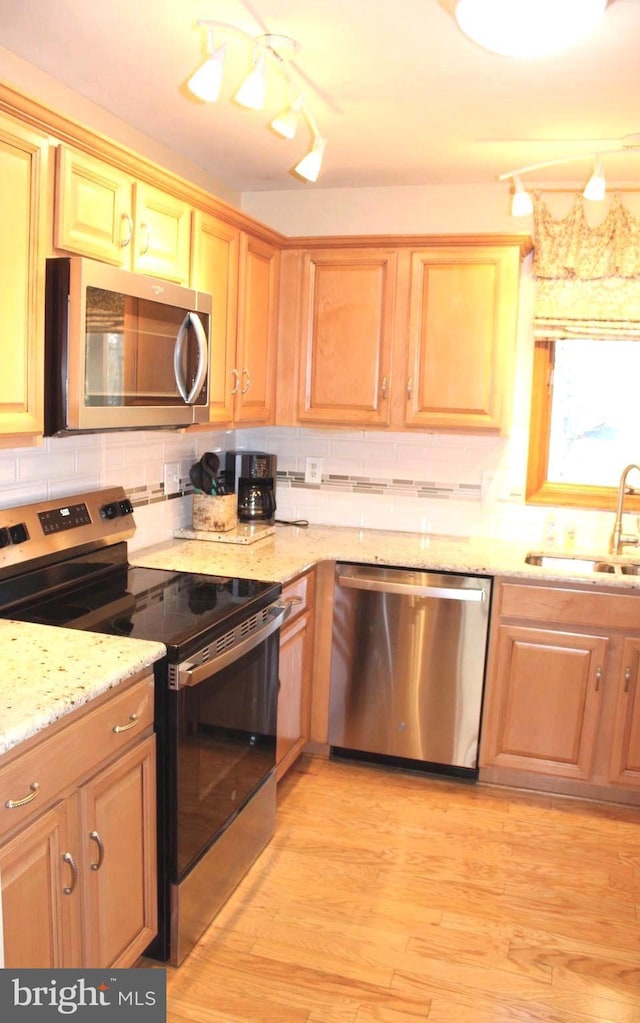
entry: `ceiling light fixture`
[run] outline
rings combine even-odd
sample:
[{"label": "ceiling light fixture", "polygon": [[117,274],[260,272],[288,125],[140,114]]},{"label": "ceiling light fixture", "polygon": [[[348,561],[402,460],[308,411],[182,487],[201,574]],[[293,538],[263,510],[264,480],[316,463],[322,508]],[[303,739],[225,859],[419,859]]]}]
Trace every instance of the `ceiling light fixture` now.
[{"label": "ceiling light fixture", "polygon": [[619,148],[572,156],[527,165],[499,175],[498,180],[503,181],[511,180],[514,187],[511,211],[513,216],[522,216],[530,214],[534,209],[530,193],[523,186],[520,176],[535,171],[587,159],[593,162],[593,172],[583,191],[583,197],[593,201],[603,201],[606,193],[606,185],[602,158],[632,152],[640,154],[640,132],[622,137]]},{"label": "ceiling light fixture", "polygon": [[266,90],[265,71],[265,54],[255,53],[254,58],[254,66],[240,87],[234,98],[237,103],[249,109],[260,110],[264,108]]},{"label": "ceiling light fixture", "polygon": [[551,55],[566,50],[582,41],[595,29],[610,0],[458,0],[455,4],[455,18],[462,31],[471,39],[485,49],[504,56],[525,58]]},{"label": "ceiling light fixture", "polygon": [[205,102],[214,102],[219,98],[223,72],[224,59],[226,51],[226,43],[215,51],[213,41],[213,33],[210,29],[207,33],[207,57],[190,78],[187,84],[192,93]]},{"label": "ceiling light fixture", "polygon": [[307,121],[312,134],[312,144],[310,149],[294,168],[294,173],[313,183],[318,178],[327,141],[320,133],[318,126],[302,94],[300,87],[300,74],[292,63],[291,56],[299,50],[299,44],[289,37],[270,33],[255,36],[229,23],[200,18],[195,25],[207,31],[206,58],[187,81],[188,88],[199,98],[214,103],[220,95],[226,44],[215,51],[213,41],[213,33],[229,33],[241,37],[252,46],[253,67],[234,96],[236,103],[253,110],[262,110],[265,105],[267,86],[266,66],[273,65],[288,83],[291,97],[290,106],[273,118],[269,126],[280,136],[290,140],[294,138],[302,115]]}]

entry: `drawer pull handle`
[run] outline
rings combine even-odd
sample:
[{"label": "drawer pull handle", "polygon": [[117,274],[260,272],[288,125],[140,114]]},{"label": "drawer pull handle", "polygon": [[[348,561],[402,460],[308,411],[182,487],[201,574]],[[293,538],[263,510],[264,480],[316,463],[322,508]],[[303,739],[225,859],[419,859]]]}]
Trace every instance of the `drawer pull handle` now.
[{"label": "drawer pull handle", "polygon": [[147,254],[151,246],[151,229],[148,223],[143,222],[140,224],[141,236],[144,232],[144,241],[140,249],[140,255],[143,256]]},{"label": "drawer pull handle", "polygon": [[71,885],[63,887],[63,893],[66,895],[71,895],[76,887],[78,879],[78,868],[71,853],[67,852],[61,857],[65,863],[69,864],[71,871]]},{"label": "drawer pull handle", "polygon": [[598,667],[596,671],[595,678],[596,680],[595,691],[598,691],[600,689],[600,685],[602,678],[602,668]]},{"label": "drawer pull handle", "polygon": [[628,665],[625,669],[624,676],[625,683],[624,690],[625,694],[629,692],[630,685],[632,673],[631,669]]},{"label": "drawer pull handle", "polygon": [[90,839],[95,842],[98,848],[98,858],[96,862],[91,863],[90,869],[93,871],[98,871],[103,864],[105,851],[104,848],[104,844],[98,832],[94,830],[89,835]]},{"label": "drawer pull handle", "polygon": [[127,731],[134,727],[138,722],[138,717],[136,713],[131,713],[129,716],[129,723],[123,726],[117,725],[112,727],[112,731],[117,734]]},{"label": "drawer pull handle", "polygon": [[287,605],[292,606],[297,605],[303,603],[303,597],[298,595],[294,595],[284,599],[283,603]]},{"label": "drawer pull handle", "polygon": [[234,378],[234,385],[231,391],[232,396],[233,395],[237,394],[240,386],[240,372],[235,368],[231,370],[231,373]]},{"label": "drawer pull handle", "polygon": [[40,787],[38,782],[32,782],[30,786],[30,793],[26,796],[17,800],[10,799],[6,800],[5,805],[6,808],[11,809],[19,808],[26,805],[34,800],[38,794]]},{"label": "drawer pull handle", "polygon": [[381,395],[383,399],[387,399],[387,377],[385,374],[382,379],[381,388]]},{"label": "drawer pull handle", "polygon": [[245,394],[249,389],[251,385],[251,380],[249,372],[246,368],[242,370],[242,377],[246,377],[246,382],[241,388],[240,393]]},{"label": "drawer pull handle", "polygon": [[412,377],[409,377],[407,381],[406,391],[407,395],[407,399],[411,399],[412,397],[412,385],[413,387]]}]

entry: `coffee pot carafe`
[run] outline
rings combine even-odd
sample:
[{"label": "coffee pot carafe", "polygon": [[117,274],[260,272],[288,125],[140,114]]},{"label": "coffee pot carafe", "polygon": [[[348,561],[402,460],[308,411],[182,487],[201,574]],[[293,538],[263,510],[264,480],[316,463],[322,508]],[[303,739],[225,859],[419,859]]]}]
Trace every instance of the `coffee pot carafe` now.
[{"label": "coffee pot carafe", "polygon": [[246,451],[226,452],[225,461],[225,470],[227,479],[234,488],[237,498],[238,521],[248,523],[270,523],[274,521],[276,509],[275,490],[276,466],[277,460],[275,455],[270,455],[264,452]]}]

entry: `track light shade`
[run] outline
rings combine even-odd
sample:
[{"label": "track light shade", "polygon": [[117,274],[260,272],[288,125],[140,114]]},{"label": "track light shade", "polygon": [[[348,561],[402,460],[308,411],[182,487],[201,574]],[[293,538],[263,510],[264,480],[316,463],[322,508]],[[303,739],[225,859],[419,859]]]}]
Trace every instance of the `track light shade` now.
[{"label": "track light shade", "polygon": [[188,87],[193,94],[207,102],[214,102],[219,98],[222,80],[224,59],[226,51],[226,44],[210,54],[205,61],[195,72],[188,81]]},{"label": "track light shade", "polygon": [[295,172],[301,177],[308,181],[313,182],[317,180],[321,167],[327,140],[319,136],[316,136],[312,148],[295,167]]},{"label": "track light shade", "polygon": [[605,10],[608,0],[456,0],[455,15],[458,25],[467,36],[484,48],[500,55],[514,57],[537,57],[561,52],[580,42],[592,31]]},{"label": "track light shade", "polygon": [[250,109],[259,110],[263,110],[265,99],[265,56],[263,52],[255,61],[254,66],[236,94],[235,99],[237,103]]},{"label": "track light shade", "polygon": [[527,191],[525,190],[519,177],[517,175],[513,177],[514,191],[511,208],[511,214],[514,216],[523,216],[530,215],[533,211],[533,205],[531,197]]},{"label": "track light shade", "polygon": [[596,159],[593,173],[586,185],[583,194],[585,198],[594,201],[601,201],[605,198],[606,183],[602,166],[600,159]]},{"label": "track light shade", "polygon": [[271,122],[271,128],[278,134],[287,139],[294,139],[300,118],[300,114],[302,107],[302,98],[297,98],[288,108],[274,118]]}]

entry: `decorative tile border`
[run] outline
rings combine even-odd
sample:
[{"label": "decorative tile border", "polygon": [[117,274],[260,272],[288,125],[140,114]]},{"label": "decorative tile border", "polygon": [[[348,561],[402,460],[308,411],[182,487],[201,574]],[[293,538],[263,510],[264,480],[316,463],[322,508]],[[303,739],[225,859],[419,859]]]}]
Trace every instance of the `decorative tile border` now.
[{"label": "decorative tile border", "polygon": [[456,483],[444,483],[403,478],[382,479],[370,476],[331,474],[323,475],[321,485],[313,485],[305,482],[304,473],[297,471],[277,471],[277,485],[316,491],[361,494],[374,494],[382,496],[474,501],[480,502],[482,497],[480,484]]}]

